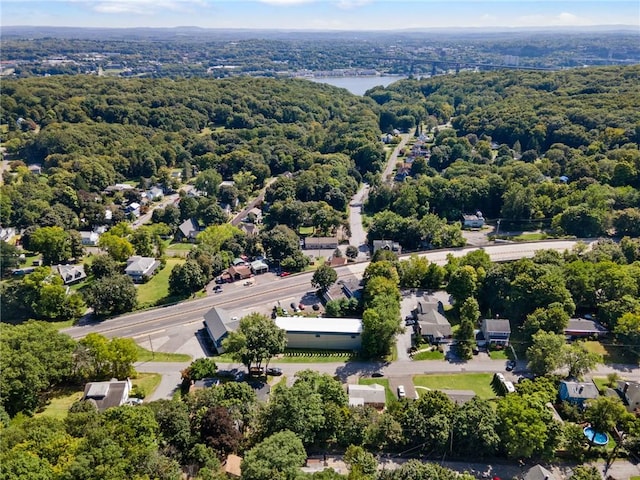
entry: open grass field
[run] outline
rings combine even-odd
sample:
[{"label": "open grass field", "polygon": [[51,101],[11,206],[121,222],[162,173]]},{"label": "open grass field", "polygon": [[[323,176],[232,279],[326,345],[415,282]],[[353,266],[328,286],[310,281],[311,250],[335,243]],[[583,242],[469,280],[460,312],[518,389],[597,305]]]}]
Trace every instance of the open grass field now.
[{"label": "open grass field", "polygon": [[601,356],[602,360],[606,363],[631,363],[638,364],[638,358],[623,347],[610,344],[606,344],[596,341],[587,341],[583,343],[588,350]]},{"label": "open grass field", "polygon": [[480,398],[487,399],[494,398],[496,395],[491,386],[493,375],[488,373],[465,373],[461,374],[435,375],[417,375],[413,377],[414,386],[420,386],[435,390],[447,389],[448,390],[473,390]]},{"label": "open grass field", "polygon": [[143,362],[155,361],[156,362],[188,362],[192,360],[191,356],[184,354],[171,353],[159,352],[152,352],[138,345],[137,344],[138,357],[138,361]]},{"label": "open grass field", "polygon": [[490,358],[494,360],[505,360],[509,359],[509,357],[506,350],[497,350],[495,351],[490,351],[489,354]]},{"label": "open grass field", "polygon": [[388,405],[397,400],[396,396],[391,390],[389,386],[389,379],[375,379],[359,379],[358,384],[362,385],[381,384],[385,389],[386,403]]},{"label": "open grass field", "polygon": [[303,226],[299,227],[298,232],[301,235],[313,235],[314,231],[314,226],[302,227]]},{"label": "open grass field", "polygon": [[169,278],[172,268],[176,265],[184,263],[185,259],[172,258],[167,259],[165,267],[158,273],[150,279],[147,283],[139,285],[137,289],[138,293],[138,300],[140,307],[148,307],[158,305],[162,299],[168,297],[169,291]]}]

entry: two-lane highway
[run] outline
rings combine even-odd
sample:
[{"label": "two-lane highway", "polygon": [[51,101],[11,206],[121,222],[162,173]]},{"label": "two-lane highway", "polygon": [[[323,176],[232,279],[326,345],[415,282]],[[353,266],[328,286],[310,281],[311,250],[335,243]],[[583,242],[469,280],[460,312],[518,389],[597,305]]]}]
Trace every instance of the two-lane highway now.
[{"label": "two-lane highway", "polygon": [[[199,299],[186,301],[178,304],[121,316],[103,321],[75,326],[62,331],[75,338],[81,338],[94,331],[110,337],[115,336],[128,337],[137,339],[163,331],[168,332],[163,337],[171,337],[169,330],[178,328],[179,336],[186,338],[201,328],[204,315],[211,307],[218,306],[226,309],[234,315],[243,316],[253,311],[268,312],[279,300],[285,308],[291,302],[297,303],[305,299],[312,304],[313,289],[310,284],[312,272],[281,278],[269,273],[257,276],[255,286],[244,286],[240,283],[223,285],[223,292]],[[483,247],[493,261],[504,261],[533,256],[536,250],[551,249],[558,251],[570,250],[578,242],[563,240],[555,241],[494,245]],[[430,261],[442,265],[446,264],[448,254],[458,257],[478,249],[475,247],[458,249],[431,251],[419,254]],[[369,263],[363,262],[336,268],[339,279],[351,276],[361,277]],[[168,347],[175,348],[175,342],[165,342]]]}]

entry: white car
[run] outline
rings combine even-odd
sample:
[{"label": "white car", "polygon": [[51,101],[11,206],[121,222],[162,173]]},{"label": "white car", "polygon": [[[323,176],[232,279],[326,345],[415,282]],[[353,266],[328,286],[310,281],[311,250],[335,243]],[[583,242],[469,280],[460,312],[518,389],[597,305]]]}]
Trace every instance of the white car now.
[{"label": "white car", "polygon": [[405,389],[403,385],[399,385],[397,388],[398,398],[405,398],[406,396],[406,394]]}]

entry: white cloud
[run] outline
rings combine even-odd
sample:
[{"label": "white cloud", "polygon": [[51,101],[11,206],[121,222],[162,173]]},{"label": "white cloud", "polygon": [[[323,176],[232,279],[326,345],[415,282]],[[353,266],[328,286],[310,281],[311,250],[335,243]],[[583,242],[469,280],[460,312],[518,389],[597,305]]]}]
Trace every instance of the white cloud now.
[{"label": "white cloud", "polygon": [[304,4],[313,3],[317,0],[257,0],[258,2],[272,5],[281,6],[290,6]]},{"label": "white cloud", "polygon": [[336,4],[338,8],[347,10],[362,7],[372,3],[372,0],[337,0]]},{"label": "white cloud", "polygon": [[57,0],[61,3],[68,3],[81,4],[90,9],[98,13],[117,14],[149,14],[154,13],[160,10],[183,11],[192,11],[192,7],[205,5],[206,0]]}]

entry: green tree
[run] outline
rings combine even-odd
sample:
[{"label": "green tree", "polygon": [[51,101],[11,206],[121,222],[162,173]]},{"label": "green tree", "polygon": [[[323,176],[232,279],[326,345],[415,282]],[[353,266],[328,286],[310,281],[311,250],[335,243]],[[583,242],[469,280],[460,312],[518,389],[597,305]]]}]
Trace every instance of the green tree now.
[{"label": "green tree", "polygon": [[198,190],[205,193],[208,197],[213,197],[217,196],[218,190],[220,185],[222,181],[222,176],[214,169],[206,169],[199,173],[195,180],[194,186]]},{"label": "green tree", "polygon": [[475,397],[456,409],[453,416],[452,437],[453,452],[460,456],[471,456],[475,458],[495,455],[500,444],[500,438],[496,432],[498,421],[496,414],[490,403]]},{"label": "green tree", "polygon": [[42,322],[30,321],[23,324],[14,326],[3,323],[0,324],[0,402],[8,414],[13,417],[20,412],[31,414],[46,402],[50,389],[68,380],[72,371],[72,356],[76,343],[68,336],[58,332],[56,327]]},{"label": "green tree", "polygon": [[93,276],[97,279],[122,273],[121,265],[109,255],[104,254],[100,254],[93,257],[91,264],[85,264],[85,271]]},{"label": "green tree", "polygon": [[590,424],[593,429],[593,438],[590,439],[590,443],[589,450],[593,444],[596,432],[607,433],[612,432],[615,427],[620,426],[631,418],[625,407],[618,397],[600,396],[600,397],[587,401],[584,417]]},{"label": "green tree", "polygon": [[573,469],[573,473],[570,480],[600,480],[602,477],[597,467],[588,465],[579,465]]},{"label": "green tree", "polygon": [[352,245],[348,245],[346,249],[346,256],[350,259],[354,260],[358,257],[359,251],[357,247]]},{"label": "green tree", "polygon": [[372,262],[367,266],[363,275],[363,283],[366,285],[372,278],[381,277],[390,280],[393,284],[398,285],[400,279],[396,267],[392,262],[386,260],[380,261]]},{"label": "green tree", "polygon": [[241,466],[243,477],[247,480],[293,480],[298,477],[299,469],[304,463],[306,459],[306,453],[300,439],[293,433],[289,431],[284,431],[273,434],[245,453]]},{"label": "green tree", "polygon": [[337,280],[337,272],[332,267],[323,264],[318,267],[314,273],[311,280],[311,285],[315,288],[325,291]]},{"label": "green tree", "polygon": [[191,362],[191,363],[186,369],[182,371],[182,375],[183,381],[189,382],[206,378],[214,377],[218,368],[213,359],[205,357],[203,358],[199,358]]},{"label": "green tree", "polygon": [[133,282],[129,276],[125,275],[116,275],[108,277],[104,277],[98,280],[92,285],[88,289],[86,296],[86,301],[89,306],[93,308],[95,315],[102,316],[115,315],[134,310],[137,306],[137,291]]},{"label": "green tree", "polygon": [[594,369],[597,364],[600,360],[600,356],[593,352],[591,352],[585,347],[584,342],[576,342],[572,344],[564,346],[564,358],[563,362],[568,369],[568,373],[570,377],[581,378],[587,373]]},{"label": "green tree", "polygon": [[533,335],[533,344],[527,349],[528,367],[535,375],[545,375],[553,372],[562,367],[564,362],[565,342],[564,335],[541,331]]},{"label": "green tree", "polygon": [[170,295],[179,296],[186,296],[198,291],[206,285],[208,278],[203,272],[198,262],[194,260],[187,260],[186,263],[175,265],[172,270],[169,279],[169,291]]},{"label": "green tree", "polygon": [[30,244],[31,249],[42,254],[44,264],[49,265],[61,263],[67,260],[71,257],[71,247],[69,234],[60,227],[54,226],[52,227],[43,227],[39,228],[31,235]]},{"label": "green tree", "polygon": [[107,233],[101,235],[97,245],[102,249],[106,251],[116,262],[125,262],[128,258],[132,256],[134,252],[134,248],[127,238],[117,235],[112,229]]},{"label": "green tree", "polygon": [[3,240],[0,240],[0,278],[4,278],[6,276],[10,273],[12,269],[17,268],[19,264],[19,251],[17,247],[8,243]]},{"label": "green tree", "polygon": [[279,328],[268,316],[257,313],[253,313],[242,318],[236,331],[230,333],[223,343],[226,352],[231,353],[235,360],[242,362],[250,370],[252,366],[261,367],[265,361],[267,366],[273,356],[283,352],[286,346],[286,334],[284,330]]},{"label": "green tree", "polygon": [[446,291],[452,296],[456,305],[462,304],[467,298],[471,297],[475,294],[477,287],[477,275],[475,269],[468,265],[460,267],[453,272],[448,282]]},{"label": "green tree", "polygon": [[373,479],[377,469],[378,463],[373,455],[360,446],[350,445],[345,452],[344,459],[345,464],[348,466],[349,470],[348,480],[360,480]]},{"label": "green tree", "polygon": [[472,358],[473,354],[473,347],[475,343],[475,339],[474,328],[480,315],[480,312],[477,300],[471,296],[465,300],[460,307],[460,325],[455,334],[455,338],[457,341],[457,351],[462,358],[467,360]]},{"label": "green tree", "polygon": [[527,395],[523,396],[510,394],[499,400],[496,411],[498,422],[496,430],[502,441],[502,445],[509,457],[514,458],[525,459],[539,456],[544,457],[550,457],[559,443],[561,430],[559,425],[553,419],[551,413],[540,399],[535,396]]}]

